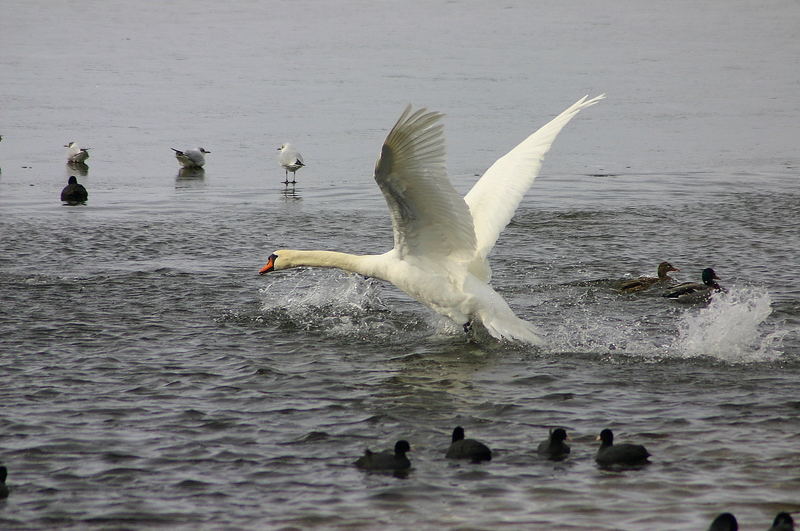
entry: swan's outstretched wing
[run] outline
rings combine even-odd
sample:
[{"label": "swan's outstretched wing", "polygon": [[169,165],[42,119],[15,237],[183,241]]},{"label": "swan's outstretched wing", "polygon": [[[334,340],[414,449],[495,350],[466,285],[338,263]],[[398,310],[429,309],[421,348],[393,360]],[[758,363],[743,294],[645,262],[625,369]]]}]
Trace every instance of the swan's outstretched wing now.
[{"label": "swan's outstretched wing", "polygon": [[451,184],[446,174],[443,126],[439,122],[443,115],[423,109],[412,112],[410,104],[404,111],[384,142],[375,170],[375,179],[384,194],[393,222],[395,248],[401,255],[442,256],[469,259],[474,255],[476,242],[472,219],[467,205]]},{"label": "swan's outstretched wing", "polygon": [[500,234],[512,218],[524,195],[533,183],[539,172],[544,155],[548,152],[555,138],[566,124],[581,110],[596,103],[606,96],[601,95],[591,99],[587,96],[581,99],[531,135],[508,153],[496,161],[484,174],[464,198],[471,212],[476,234],[478,255],[484,260],[494,246]]}]

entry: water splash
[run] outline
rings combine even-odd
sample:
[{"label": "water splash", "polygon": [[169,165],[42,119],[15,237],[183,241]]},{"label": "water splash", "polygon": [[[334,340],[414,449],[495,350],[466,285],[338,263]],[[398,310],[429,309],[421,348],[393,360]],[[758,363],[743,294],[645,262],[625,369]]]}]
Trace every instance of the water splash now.
[{"label": "water splash", "polygon": [[344,272],[303,270],[297,273],[283,273],[281,278],[259,290],[262,301],[262,311],[264,315],[274,315],[287,325],[309,330],[323,330],[327,334],[342,337],[356,337],[366,340],[389,339],[408,332],[421,326],[418,318],[399,314],[384,303],[380,296],[379,281]]},{"label": "water splash", "polygon": [[709,305],[696,312],[687,313],[680,318],[678,330],[679,334],[674,346],[683,357],[708,356],[730,362],[742,362],[771,361],[781,356],[781,340],[785,332],[777,331],[765,332],[765,322],[772,312],[772,300],[770,294],[762,288],[747,287],[739,289],[733,288],[727,292],[715,295]]}]

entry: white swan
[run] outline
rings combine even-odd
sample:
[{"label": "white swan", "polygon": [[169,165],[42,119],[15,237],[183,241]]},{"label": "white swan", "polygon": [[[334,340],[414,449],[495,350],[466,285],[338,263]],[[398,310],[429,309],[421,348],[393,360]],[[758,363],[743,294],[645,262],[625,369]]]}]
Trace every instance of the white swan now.
[{"label": "white swan", "polygon": [[441,114],[421,109],[414,112],[408,106],[386,138],[375,168],[375,178],[385,197],[392,218],[394,233],[394,249],[380,255],[355,255],[330,251],[276,250],[258,274],[301,266],[337,268],[388,281],[427,306],[468,329],[472,323],[481,323],[493,337],[537,344],[542,342],[533,325],[517,317],[502,297],[489,286],[491,272],[487,257],[502,231],[511,219],[523,196],[537,176],[544,156],[563,127],[581,110],[606,97],[601,95],[591,99],[583,97],[494,163],[463,199],[448,180],[445,167],[445,147]]}]

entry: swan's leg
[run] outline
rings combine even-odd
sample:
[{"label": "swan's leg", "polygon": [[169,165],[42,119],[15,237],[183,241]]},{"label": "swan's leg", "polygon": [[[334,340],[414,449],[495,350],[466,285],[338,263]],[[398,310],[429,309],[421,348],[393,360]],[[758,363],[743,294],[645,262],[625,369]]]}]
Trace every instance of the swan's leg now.
[{"label": "swan's leg", "polygon": [[473,321],[471,320],[463,324],[464,334],[465,332],[465,338],[467,343],[471,343],[475,342],[475,331],[473,327]]},{"label": "swan's leg", "polygon": [[285,169],[285,179],[284,184],[288,185],[289,184],[288,177],[288,169]]}]

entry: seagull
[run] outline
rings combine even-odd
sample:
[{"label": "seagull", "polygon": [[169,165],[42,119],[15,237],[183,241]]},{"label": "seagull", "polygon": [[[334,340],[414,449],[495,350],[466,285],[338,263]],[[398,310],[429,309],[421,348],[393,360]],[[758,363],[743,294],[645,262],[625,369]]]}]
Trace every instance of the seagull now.
[{"label": "seagull", "polygon": [[89,157],[88,150],[91,148],[80,148],[76,142],[70,142],[63,147],[68,148],[68,163],[84,163]]},{"label": "seagull", "polygon": [[484,174],[465,197],[461,197],[450,182],[445,167],[445,146],[441,113],[407,107],[387,136],[376,164],[374,177],[384,196],[391,214],[394,236],[394,247],[384,254],[356,255],[332,251],[276,250],[258,274],[298,267],[319,267],[336,268],[387,281],[438,313],[463,326],[468,334],[475,323],[480,324],[493,338],[535,344],[543,343],[534,325],[517,317],[504,299],[490,286],[491,272],[487,258],[500,235],[538,174],[542,160],[560,131],[579,112],[606,97],[601,95],[594,98],[583,97],[494,163]]},{"label": "seagull", "polygon": [[289,184],[288,177],[289,172],[293,172],[293,177],[292,184],[296,183],[296,171],[305,165],[301,154],[289,143],[284,143],[277,149],[280,151],[279,160],[280,165],[285,169],[286,179],[283,184]]},{"label": "seagull", "polygon": [[88,198],[88,193],[85,187],[77,182],[77,178],[74,176],[69,176],[68,183],[62,190],[60,197],[61,201],[75,204],[85,202]]},{"label": "seagull", "polygon": [[202,168],[205,163],[205,159],[204,154],[208,154],[211,152],[206,150],[202,147],[198,147],[197,149],[188,149],[183,151],[171,148],[175,153],[176,158],[181,164],[183,168]]}]

